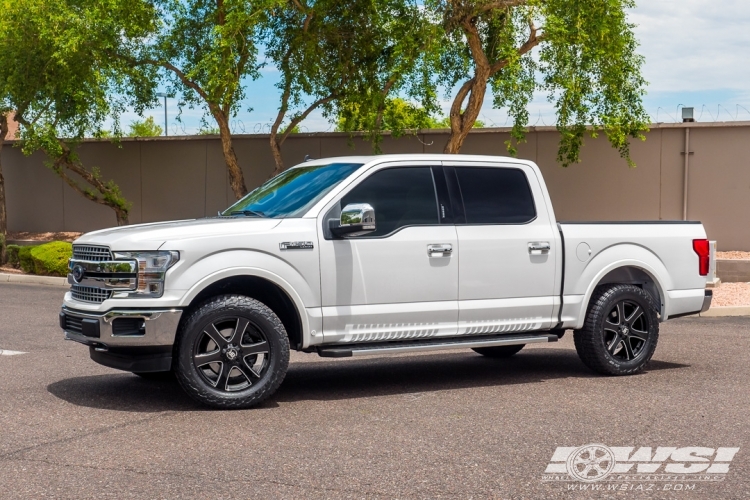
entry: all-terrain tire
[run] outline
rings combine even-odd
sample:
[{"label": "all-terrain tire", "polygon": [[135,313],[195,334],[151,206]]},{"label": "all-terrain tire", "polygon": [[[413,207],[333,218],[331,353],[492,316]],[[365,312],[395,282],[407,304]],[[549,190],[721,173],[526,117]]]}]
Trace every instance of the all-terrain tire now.
[{"label": "all-terrain tire", "polygon": [[637,286],[626,284],[606,284],[596,288],[592,296],[587,312],[583,328],[574,331],[574,341],[577,352],[583,363],[592,370],[605,375],[630,375],[643,371],[652,357],[658,343],[659,327],[656,308],[649,294]]},{"label": "all-terrain tire", "polygon": [[508,358],[514,355],[524,348],[525,344],[519,345],[497,346],[474,348],[472,350],[484,356],[492,358]]},{"label": "all-terrain tire", "polygon": [[[289,340],[282,322],[270,308],[255,299],[240,295],[221,295],[209,299],[190,312],[182,323],[178,333],[173,356],[175,361],[174,370],[178,381],[190,397],[203,404],[220,409],[240,409],[255,406],[273,394],[284,380],[289,362]],[[233,332],[239,331],[241,322],[245,326],[238,336],[230,330],[228,334],[222,333],[221,326],[237,324]],[[262,355],[263,367],[254,371],[247,359],[256,360]],[[219,361],[198,367],[200,355],[204,361],[210,357]],[[266,349],[263,354],[251,354],[246,358],[243,349],[252,350]],[[241,383],[231,386],[239,389],[230,389],[230,381],[238,379]],[[217,332],[225,338],[216,337]],[[229,351],[235,353],[229,358]],[[213,372],[215,380],[211,378]]]}]

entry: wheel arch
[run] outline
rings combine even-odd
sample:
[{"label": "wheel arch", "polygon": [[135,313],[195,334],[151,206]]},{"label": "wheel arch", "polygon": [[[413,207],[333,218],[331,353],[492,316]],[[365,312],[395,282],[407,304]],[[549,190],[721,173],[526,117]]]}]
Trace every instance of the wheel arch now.
[{"label": "wheel arch", "polygon": [[261,269],[246,269],[227,269],[209,276],[199,282],[185,294],[180,305],[188,310],[196,306],[211,297],[224,294],[241,294],[257,300],[265,304],[278,316],[285,328],[292,348],[299,350],[309,346],[310,332],[310,327],[302,300],[290,284],[278,276]]},{"label": "wheel arch", "polygon": [[[613,283],[633,284],[642,288],[648,293],[654,301],[662,321],[667,317],[669,309],[669,296],[667,292],[671,289],[671,280],[665,264],[650,250],[642,246],[634,244],[617,244],[609,247],[601,251],[584,266],[575,282],[565,284],[567,293],[581,298],[581,292],[583,296],[580,303],[576,304],[577,311],[574,315],[575,319],[572,325],[566,325],[567,328],[581,329],[595,289],[602,284]],[[571,275],[576,276],[575,270]]]}]

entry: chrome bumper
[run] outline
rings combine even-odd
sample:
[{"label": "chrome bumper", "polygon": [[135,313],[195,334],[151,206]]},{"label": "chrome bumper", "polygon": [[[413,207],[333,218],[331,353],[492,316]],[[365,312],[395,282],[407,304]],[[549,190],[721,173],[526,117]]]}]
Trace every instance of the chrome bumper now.
[{"label": "chrome bumper", "polygon": [[712,300],[712,295],[713,291],[708,289],[706,289],[703,304],[700,313],[706,312],[710,307]]},{"label": "chrome bumper", "polygon": [[[102,351],[106,351],[110,348],[172,346],[174,342],[178,326],[182,313],[182,309],[113,310],[100,314],[94,314],[80,311],[63,306],[60,315],[60,326],[64,330],[66,339],[72,340],[95,348]],[[114,323],[119,319],[143,320],[141,328],[136,331],[127,331],[123,333],[115,333]]]}]

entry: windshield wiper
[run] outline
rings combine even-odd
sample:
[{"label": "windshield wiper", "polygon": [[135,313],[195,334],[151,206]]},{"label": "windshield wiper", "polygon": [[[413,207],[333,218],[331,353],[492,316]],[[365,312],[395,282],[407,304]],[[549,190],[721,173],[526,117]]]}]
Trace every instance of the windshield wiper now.
[{"label": "windshield wiper", "polygon": [[267,217],[263,212],[250,210],[240,210],[238,211],[234,211],[230,212],[230,215],[240,215],[256,217],[267,218]]}]

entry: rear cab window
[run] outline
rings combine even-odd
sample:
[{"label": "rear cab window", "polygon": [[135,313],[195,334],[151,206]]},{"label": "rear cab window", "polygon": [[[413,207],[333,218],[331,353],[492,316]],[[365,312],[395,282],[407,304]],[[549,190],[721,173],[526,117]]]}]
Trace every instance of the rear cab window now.
[{"label": "rear cab window", "polygon": [[456,174],[465,214],[466,224],[523,224],[533,221],[537,215],[534,199],[527,176],[521,169],[509,167],[479,167],[462,166],[454,168]]}]

